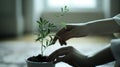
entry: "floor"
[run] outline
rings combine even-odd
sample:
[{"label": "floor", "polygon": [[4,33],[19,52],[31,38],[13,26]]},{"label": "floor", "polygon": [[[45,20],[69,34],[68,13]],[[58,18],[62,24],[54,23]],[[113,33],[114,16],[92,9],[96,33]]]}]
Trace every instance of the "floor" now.
[{"label": "floor", "polygon": [[[8,38],[0,41],[0,67],[27,67],[25,61],[25,59],[29,57],[34,55],[34,56],[40,53],[40,44],[41,43],[37,42],[34,41],[36,37],[37,36],[33,35],[29,34],[31,35],[26,35],[21,37],[15,38]],[[79,50],[82,53],[86,55],[91,55],[108,45],[111,39],[112,39],[111,36],[105,35],[100,35],[98,36],[89,36],[78,38],[73,38],[67,41],[68,45],[68,46],[72,46]],[[56,42],[54,45],[47,48],[44,53],[46,55],[48,55],[53,52],[53,51],[62,47],[66,47],[65,46],[61,46],[60,47],[59,42]],[[71,67],[71,66],[65,63],[61,62],[57,64],[56,63],[56,67]],[[115,62],[113,62],[99,66],[96,67],[113,67],[114,63]]]}]

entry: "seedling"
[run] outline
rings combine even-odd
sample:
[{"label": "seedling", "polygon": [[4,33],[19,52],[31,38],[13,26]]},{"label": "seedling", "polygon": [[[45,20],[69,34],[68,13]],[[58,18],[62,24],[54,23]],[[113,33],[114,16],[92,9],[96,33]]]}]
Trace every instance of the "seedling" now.
[{"label": "seedling", "polygon": [[[57,26],[53,23],[50,23],[49,21],[44,18],[40,17],[40,18],[37,22],[39,26],[37,37],[36,41],[39,41],[41,44],[41,54],[43,57],[44,50],[48,47],[52,45],[53,37],[55,35],[51,35],[51,31]],[[57,17],[64,16],[69,10],[67,6],[63,6],[65,7],[61,8],[61,13],[63,13],[59,16]],[[62,24],[64,27],[65,25],[64,23],[64,25]]]},{"label": "seedling", "polygon": [[39,26],[37,37],[36,41],[39,41],[41,44],[41,54],[43,57],[43,53],[44,51],[47,47],[52,45],[53,38],[51,37],[54,35],[51,35],[52,28],[53,29],[56,27],[55,24],[51,23],[49,23],[49,21],[41,17],[40,18],[37,22]]}]

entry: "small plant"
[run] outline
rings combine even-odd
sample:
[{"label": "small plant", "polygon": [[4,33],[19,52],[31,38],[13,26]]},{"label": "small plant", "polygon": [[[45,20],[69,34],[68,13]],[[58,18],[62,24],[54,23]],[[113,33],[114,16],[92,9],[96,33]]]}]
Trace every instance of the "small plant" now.
[{"label": "small plant", "polygon": [[[40,18],[38,22],[37,20],[38,26],[39,24],[38,35],[37,33],[38,38],[35,40],[38,41],[41,43],[41,54],[43,57],[43,53],[44,51],[47,47],[52,45],[53,38],[51,37],[54,35],[50,35],[52,29],[56,27],[53,23],[49,23],[49,21],[41,17]],[[47,38],[47,36],[48,36],[48,37]]]},{"label": "small plant", "polygon": [[[41,54],[40,54],[36,56],[29,57],[26,62],[27,62],[27,67],[55,67],[55,64],[47,59],[47,56],[44,56],[44,52],[46,48],[54,44],[52,44],[52,43],[54,35],[51,34],[52,30],[53,29],[57,26],[53,23],[51,23],[46,19],[42,17],[41,16],[37,22],[39,27],[38,30],[36,41],[39,41],[41,44],[41,48],[40,46],[41,50]],[[67,6],[63,6],[65,7],[61,8],[61,14],[55,17],[57,17],[58,18],[64,16],[67,12],[68,11]],[[63,22],[62,27],[65,27],[65,25]],[[33,63],[36,62],[38,63]]]},{"label": "small plant", "polygon": [[[37,37],[36,41],[39,41],[41,44],[41,54],[43,57],[44,50],[48,47],[52,45],[53,37],[55,35],[51,35],[51,30],[56,27],[55,24],[51,23],[49,23],[49,21],[41,17],[40,18],[37,22],[39,26]],[[64,16],[69,10],[67,6],[63,6],[65,7],[61,8],[61,15],[60,16],[56,16],[59,17]],[[63,22],[62,25],[63,26],[65,27],[65,25]]]}]

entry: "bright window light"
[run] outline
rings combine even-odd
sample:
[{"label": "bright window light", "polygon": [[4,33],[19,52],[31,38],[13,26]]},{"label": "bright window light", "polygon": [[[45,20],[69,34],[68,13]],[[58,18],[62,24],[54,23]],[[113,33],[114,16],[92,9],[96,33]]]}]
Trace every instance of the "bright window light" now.
[{"label": "bright window light", "polygon": [[96,0],[47,0],[48,7],[56,8],[65,6],[65,5],[69,6],[73,8],[96,8],[97,4],[96,5]]}]

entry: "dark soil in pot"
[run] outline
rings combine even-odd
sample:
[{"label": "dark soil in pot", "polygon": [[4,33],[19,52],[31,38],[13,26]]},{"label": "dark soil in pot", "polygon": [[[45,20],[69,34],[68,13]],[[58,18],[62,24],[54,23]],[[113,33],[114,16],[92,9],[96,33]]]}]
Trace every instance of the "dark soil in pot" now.
[{"label": "dark soil in pot", "polygon": [[47,56],[37,55],[39,56],[33,56],[27,59],[28,60],[34,62],[49,62],[49,60],[47,60]]},{"label": "dark soil in pot", "polygon": [[55,67],[55,64],[54,63],[47,60],[47,56],[37,55],[39,56],[34,56],[29,58],[26,60],[27,64],[27,67]]}]

